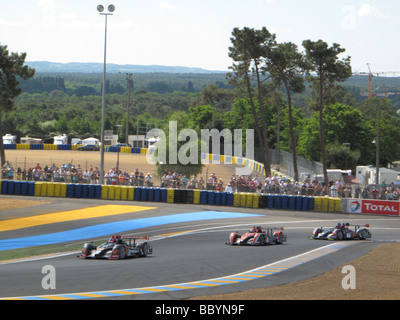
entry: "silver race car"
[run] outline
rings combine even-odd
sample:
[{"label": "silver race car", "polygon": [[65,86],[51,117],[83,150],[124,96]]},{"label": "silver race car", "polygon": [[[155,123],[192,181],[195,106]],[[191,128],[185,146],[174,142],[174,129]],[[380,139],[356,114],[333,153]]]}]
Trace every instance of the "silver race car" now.
[{"label": "silver race car", "polygon": [[331,240],[339,240],[337,241],[346,240],[364,240],[372,237],[372,233],[366,228],[369,228],[369,223],[364,226],[356,225],[352,225],[353,229],[349,227],[352,226],[348,223],[344,223],[342,224],[338,223],[335,227],[327,229],[322,228],[324,227],[315,228],[312,234],[308,239]]},{"label": "silver race car", "polygon": [[108,241],[98,246],[97,246],[92,243],[85,243],[82,249],[82,251],[78,258],[85,259],[93,258],[102,259],[109,259],[113,260],[118,259],[123,259],[131,257],[145,257],[148,255],[153,253],[153,249],[147,241],[136,243],[136,240],[149,240],[149,237],[123,237],[119,235],[113,235]]}]

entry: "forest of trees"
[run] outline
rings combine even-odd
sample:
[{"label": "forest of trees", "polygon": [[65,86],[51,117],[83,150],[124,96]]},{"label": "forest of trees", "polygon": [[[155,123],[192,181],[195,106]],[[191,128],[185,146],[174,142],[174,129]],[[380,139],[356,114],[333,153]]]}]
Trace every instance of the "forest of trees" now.
[{"label": "forest of trees", "polygon": [[[400,136],[399,95],[392,99],[378,98],[367,99],[359,94],[367,89],[367,77],[351,76],[341,82],[334,81],[326,88],[322,109],[318,109],[320,99],[317,81],[312,81],[306,73],[300,73],[305,85],[295,88],[295,82],[285,88],[285,81],[294,81],[287,72],[288,79],[282,76],[277,60],[272,64],[259,66],[266,69],[260,75],[276,75],[258,83],[254,73],[240,69],[246,65],[246,60],[232,49],[231,54],[234,59],[242,59],[228,75],[223,73],[197,74],[177,74],[157,73],[134,74],[132,82],[129,121],[129,134],[146,134],[142,130],[148,124],[164,129],[170,119],[179,121],[179,127],[196,129],[255,129],[264,127],[267,140],[262,142],[263,137],[255,133],[255,146],[266,145],[270,148],[291,152],[295,146],[296,154],[311,160],[322,161],[322,154],[320,144],[320,125],[322,120],[323,126],[327,168],[344,168],[345,153],[348,152],[348,165],[353,168],[357,165],[374,164],[376,148],[373,142],[377,135],[377,110],[381,111],[381,145],[380,160],[382,167],[400,159]],[[70,137],[100,137],[102,74],[64,73],[36,73],[34,78],[19,81],[23,92],[15,100],[13,109],[4,113],[2,119],[3,133],[11,133],[19,137],[28,135],[33,137],[48,138],[60,134],[66,134]],[[127,102],[127,82],[125,73],[107,75],[106,96],[107,103],[105,129],[118,131],[120,141],[125,141],[125,133]],[[256,33],[263,30],[238,30],[232,39],[237,40],[247,31]],[[395,87],[400,81],[396,78],[385,79]],[[286,45],[282,50],[297,50]],[[350,143],[350,149],[346,150],[344,143]],[[247,73],[249,86],[244,85]],[[270,48],[279,48],[277,43]],[[233,48],[239,43],[233,41]],[[272,51],[267,58],[272,59]],[[237,78],[243,70],[242,77]]]}]

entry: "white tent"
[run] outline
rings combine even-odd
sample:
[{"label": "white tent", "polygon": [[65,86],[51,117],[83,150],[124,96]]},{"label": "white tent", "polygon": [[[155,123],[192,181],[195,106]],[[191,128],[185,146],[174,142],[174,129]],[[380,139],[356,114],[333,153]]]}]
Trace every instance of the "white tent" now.
[{"label": "white tent", "polygon": [[99,139],[91,137],[92,138],[89,138],[82,140],[83,145],[100,145],[100,143]]}]

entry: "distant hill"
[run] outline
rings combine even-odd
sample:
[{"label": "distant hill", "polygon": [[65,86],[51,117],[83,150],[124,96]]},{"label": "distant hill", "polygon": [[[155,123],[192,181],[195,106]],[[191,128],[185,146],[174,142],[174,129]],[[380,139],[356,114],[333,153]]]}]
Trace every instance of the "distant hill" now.
[{"label": "distant hill", "polygon": [[[107,73],[128,73],[126,72],[135,73],[174,73],[183,74],[188,73],[199,74],[222,73],[226,73],[226,71],[222,71],[208,70],[200,68],[183,67],[179,66],[142,65],[122,65],[107,63]],[[26,64],[40,73],[103,73],[104,63],[81,63],[77,62],[65,63],[59,63],[44,61],[27,61]]]}]

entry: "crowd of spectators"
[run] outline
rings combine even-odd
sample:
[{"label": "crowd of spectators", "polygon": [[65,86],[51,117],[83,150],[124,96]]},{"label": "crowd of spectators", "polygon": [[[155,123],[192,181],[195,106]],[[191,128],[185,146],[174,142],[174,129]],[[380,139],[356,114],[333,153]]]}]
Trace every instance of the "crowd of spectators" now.
[{"label": "crowd of spectators", "polygon": [[[104,174],[104,183],[108,185],[120,185],[171,188],[209,190],[231,192],[249,192],[271,194],[280,194],[314,196],[326,196],[344,198],[377,199],[384,200],[400,200],[400,186],[395,184],[388,185],[382,184],[378,186],[362,186],[341,180],[331,181],[326,185],[317,179],[306,178],[302,183],[273,175],[269,176],[264,179],[259,178],[257,174],[253,176],[234,175],[226,182],[219,178],[213,173],[205,180],[202,176],[198,178],[194,175],[190,177],[177,172],[165,171],[159,181],[154,182],[151,173],[145,175],[138,169],[131,173],[113,168]],[[26,170],[18,167],[16,171],[8,160],[1,169],[1,180],[16,180],[39,181],[93,184],[99,184],[100,172],[98,167],[91,166],[85,170],[79,165],[68,164],[60,166],[52,165],[43,167],[39,164]]]},{"label": "crowd of spectators", "polygon": [[43,168],[38,162],[35,167],[30,167],[26,170],[19,167],[15,170],[8,160],[2,168],[2,172],[1,179],[32,181],[47,181],[73,183],[98,183],[99,177],[99,172],[98,168],[93,168],[92,166],[87,170],[83,170],[79,165],[75,166],[70,164],[63,165],[59,167],[54,164],[50,167],[46,165]]},{"label": "crowd of spectators", "polygon": [[349,182],[345,182],[339,179],[335,181],[331,180],[328,184],[323,183],[317,179],[313,179],[307,178],[301,183],[287,179],[279,179],[275,177],[267,177],[265,180],[264,186],[261,192],[265,193],[284,194],[314,196],[328,196],[336,198],[354,198],[367,199],[390,200],[399,200],[400,190],[400,185],[394,184],[386,185],[386,184],[363,186]]},{"label": "crowd of spectators", "polygon": [[[38,162],[35,167],[31,167],[27,170],[19,167],[16,172],[11,164],[8,160],[2,168],[1,179],[14,180],[36,181],[51,182],[80,183],[87,184],[98,184],[100,179],[100,171],[98,167],[91,166],[85,170],[79,165],[73,165],[70,163],[59,167],[54,164],[50,166],[45,165],[43,168]],[[153,187],[152,177],[150,173],[145,176],[137,168],[135,172],[130,174],[126,171],[123,171],[113,168],[104,174],[104,183],[108,185],[120,185],[143,186]]]}]

